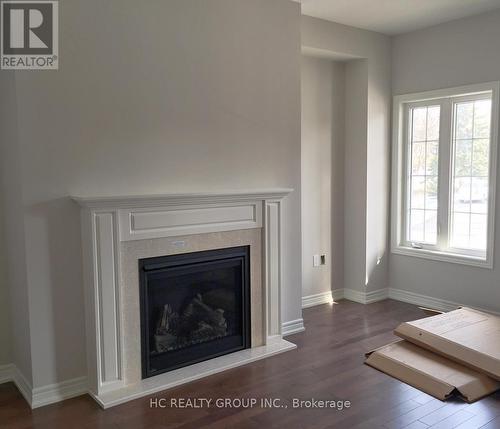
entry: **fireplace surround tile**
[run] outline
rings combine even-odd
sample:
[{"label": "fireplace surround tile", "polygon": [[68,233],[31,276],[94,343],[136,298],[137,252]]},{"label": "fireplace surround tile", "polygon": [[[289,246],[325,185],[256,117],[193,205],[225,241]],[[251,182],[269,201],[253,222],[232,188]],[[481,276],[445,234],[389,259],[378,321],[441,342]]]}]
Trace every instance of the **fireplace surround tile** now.
[{"label": "fireplace surround tile", "polygon": [[[261,244],[262,228],[254,228],[254,229],[197,234],[172,238],[164,238],[121,242],[121,257],[122,277],[121,286],[122,308],[122,326],[124,342],[124,376],[126,384],[134,383],[141,380],[140,314],[138,264],[139,259],[159,256],[163,256],[249,245],[250,249],[250,284],[251,306],[251,343],[253,348],[264,344],[263,323],[262,281],[261,266]],[[179,247],[182,242],[182,248]]]}]

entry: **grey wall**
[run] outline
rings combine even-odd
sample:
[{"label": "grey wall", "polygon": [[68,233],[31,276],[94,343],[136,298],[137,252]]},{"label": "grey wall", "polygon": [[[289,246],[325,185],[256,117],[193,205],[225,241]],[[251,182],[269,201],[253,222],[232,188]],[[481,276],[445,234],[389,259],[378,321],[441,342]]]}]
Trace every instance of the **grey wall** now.
[{"label": "grey wall", "polygon": [[300,319],[301,279],[300,164],[300,6],[288,0],[156,0],[143,3],[131,0],[68,0],[60,7],[60,71],[17,73],[15,85],[18,116],[19,145],[22,163],[23,206],[33,365],[34,387],[86,375],[79,208],[69,199],[69,195],[97,195],[211,191],[249,188],[290,187],[296,190],[285,202],[284,237],[283,320]]},{"label": "grey wall", "polygon": [[[345,63],[303,55],[301,68],[302,106],[302,150],[301,154],[302,178],[302,295],[307,296],[327,292],[333,289],[343,288],[344,241],[344,180],[345,76]],[[313,254],[327,254],[327,265],[313,268]]]},{"label": "grey wall", "polygon": [[0,200],[0,366],[3,365],[12,363],[10,324],[10,303],[7,279],[7,265],[6,260],[7,256],[6,251],[6,237],[4,231],[5,219],[5,210],[3,206],[3,201]]},{"label": "grey wall", "polygon": [[[500,80],[500,11],[455,21],[393,38],[393,94],[401,94],[469,84]],[[391,287],[465,304],[500,311],[500,209],[497,203],[494,270],[395,255],[391,255],[389,272]],[[500,202],[500,186],[497,186],[497,195],[496,200]]]},{"label": "grey wall", "polygon": [[2,235],[0,257],[3,262],[0,269],[4,273],[0,279],[0,317],[4,320],[9,314],[11,322],[5,325],[0,332],[0,344],[6,344],[3,359],[9,358],[21,371],[30,384],[32,380],[30,326],[28,287],[26,273],[25,236],[23,219],[22,186],[22,178],[18,132],[15,75],[11,72],[1,71],[0,76],[0,206],[2,212],[0,218]]}]

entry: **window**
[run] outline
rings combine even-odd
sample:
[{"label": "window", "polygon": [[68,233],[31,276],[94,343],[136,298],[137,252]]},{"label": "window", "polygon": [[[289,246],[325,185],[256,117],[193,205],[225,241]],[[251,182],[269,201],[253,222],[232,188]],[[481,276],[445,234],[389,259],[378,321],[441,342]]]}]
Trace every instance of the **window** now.
[{"label": "window", "polygon": [[396,253],[474,265],[492,267],[498,112],[499,83],[486,84],[394,97],[393,203],[392,251]]}]

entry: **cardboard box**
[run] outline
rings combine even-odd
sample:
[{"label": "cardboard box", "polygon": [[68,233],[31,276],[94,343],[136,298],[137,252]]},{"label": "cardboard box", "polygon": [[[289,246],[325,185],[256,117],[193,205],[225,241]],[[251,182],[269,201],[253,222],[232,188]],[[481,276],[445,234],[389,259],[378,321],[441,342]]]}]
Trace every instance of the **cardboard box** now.
[{"label": "cardboard box", "polygon": [[401,340],[367,353],[365,363],[383,372],[417,388],[441,400],[445,400],[452,396],[458,395],[467,402],[473,402],[500,389],[500,382],[494,380],[483,374],[406,341]]},{"label": "cardboard box", "polygon": [[425,307],[417,307],[421,310],[428,316],[433,316],[438,314],[442,314],[445,312],[443,311],[437,310]]},{"label": "cardboard box", "polygon": [[500,381],[500,318],[489,314],[468,308],[461,308],[453,311],[414,321],[403,323],[396,328],[395,334],[417,345],[428,349],[488,375]]}]

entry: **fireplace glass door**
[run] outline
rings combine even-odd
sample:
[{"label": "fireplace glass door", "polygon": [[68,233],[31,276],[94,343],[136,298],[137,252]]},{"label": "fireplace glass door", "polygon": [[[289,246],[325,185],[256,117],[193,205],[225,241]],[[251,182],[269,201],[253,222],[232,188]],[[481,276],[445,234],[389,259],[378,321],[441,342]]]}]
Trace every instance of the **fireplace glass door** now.
[{"label": "fireplace glass door", "polygon": [[249,246],[238,247],[143,259],[139,261],[141,307],[142,376],[145,378],[250,347],[250,303]]}]

